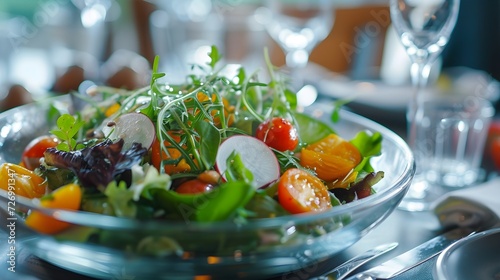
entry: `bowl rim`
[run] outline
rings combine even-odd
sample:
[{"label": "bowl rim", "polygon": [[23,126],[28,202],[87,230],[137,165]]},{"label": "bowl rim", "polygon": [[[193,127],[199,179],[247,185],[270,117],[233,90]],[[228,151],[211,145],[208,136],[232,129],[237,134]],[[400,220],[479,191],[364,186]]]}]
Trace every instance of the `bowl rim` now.
[{"label": "bowl rim", "polygon": [[[239,231],[252,228],[262,228],[285,227],[314,221],[323,220],[351,213],[355,209],[360,212],[379,204],[387,202],[402,192],[406,193],[415,172],[415,163],[412,152],[407,144],[401,137],[391,130],[380,124],[367,118],[341,108],[340,113],[340,122],[348,121],[356,123],[369,129],[369,131],[378,132],[384,136],[383,141],[390,141],[400,148],[402,153],[407,160],[402,172],[395,178],[391,186],[365,198],[332,208],[326,211],[318,213],[308,213],[250,220],[243,224],[232,221],[208,222],[182,221],[163,221],[153,220],[143,221],[135,219],[110,216],[95,213],[80,211],[74,211],[42,207],[37,203],[30,199],[18,196],[16,199],[18,204],[29,209],[37,210],[56,219],[78,225],[118,230],[131,229],[137,229],[146,230],[150,229],[159,230],[235,230]],[[0,113],[0,120],[14,114],[29,109],[35,110],[38,106],[46,106],[54,102],[65,102],[70,101],[70,94],[52,97],[14,108]],[[333,109],[332,104],[316,103],[310,107],[329,112]],[[0,188],[0,198],[7,199],[7,192]]]}]

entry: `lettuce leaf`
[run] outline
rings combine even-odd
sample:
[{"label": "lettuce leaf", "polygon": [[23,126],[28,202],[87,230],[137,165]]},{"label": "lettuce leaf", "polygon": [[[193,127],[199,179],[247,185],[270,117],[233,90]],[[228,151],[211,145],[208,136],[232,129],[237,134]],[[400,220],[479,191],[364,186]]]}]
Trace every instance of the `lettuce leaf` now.
[{"label": "lettuce leaf", "polygon": [[325,123],[315,119],[313,117],[300,113],[296,113],[294,116],[298,129],[299,138],[300,138],[302,142],[308,144],[316,142],[331,134],[336,134],[333,128],[329,125],[325,124]]},{"label": "lettuce leaf", "polygon": [[89,189],[95,189],[107,186],[117,176],[132,168],[134,165],[139,163],[147,152],[147,148],[143,148],[141,144],[134,143],[130,149],[122,152],[124,140],[122,139],[114,143],[111,140],[107,139],[95,145],[79,150],[66,152],[58,150],[54,148],[50,148],[45,151],[44,156],[46,164],[60,168],[69,169],[75,173],[82,187]]},{"label": "lettuce leaf", "polygon": [[373,172],[374,170],[370,163],[370,157],[377,156],[381,154],[383,137],[380,133],[376,132],[372,134],[365,131],[359,131],[356,135],[350,142],[357,147],[361,154],[363,158],[361,162],[355,169],[355,171]]}]

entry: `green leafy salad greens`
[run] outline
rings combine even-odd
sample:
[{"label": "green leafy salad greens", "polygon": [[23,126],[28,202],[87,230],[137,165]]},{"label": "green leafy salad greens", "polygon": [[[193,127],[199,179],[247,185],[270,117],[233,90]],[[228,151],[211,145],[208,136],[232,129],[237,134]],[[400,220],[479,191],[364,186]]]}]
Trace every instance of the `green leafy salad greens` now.
[{"label": "green leafy salad greens", "polygon": [[[291,215],[276,199],[276,183],[272,182],[267,186],[255,186],[254,181],[256,174],[246,166],[239,153],[233,152],[227,160],[228,168],[224,174],[215,174],[213,186],[208,192],[180,193],[175,190],[186,181],[217,173],[216,162],[219,146],[228,138],[234,135],[255,135],[256,128],[262,123],[274,117],[286,118],[297,131],[299,143],[296,149],[284,151],[271,148],[277,159],[281,174],[290,168],[297,168],[315,175],[315,170],[309,170],[300,164],[300,148],[336,133],[332,127],[298,111],[295,94],[287,88],[285,78],[269,61],[266,54],[270,82],[259,81],[257,73],[247,73],[244,68],[239,68],[235,73],[227,74],[217,48],[212,48],[208,65],[193,65],[193,74],[187,75],[184,83],[174,85],[164,82],[165,74],[158,72],[158,56],[154,62],[150,86],[131,91],[116,88],[100,87],[93,88],[87,96],[79,96],[89,103],[83,110],[72,115],[60,113],[55,128],[49,132],[61,140],[59,146],[46,150],[43,163],[37,171],[48,179],[50,189],[56,189],[66,184],[76,182],[84,189],[81,210],[106,215],[143,220],[155,220],[193,222],[207,222],[230,221],[246,224],[249,220]],[[360,193],[373,193],[373,186],[384,176],[382,171],[374,171],[369,158],[381,154],[381,134],[362,131],[349,142],[360,150],[362,161],[351,171],[358,175],[351,183],[340,189],[332,188],[329,193],[332,207],[360,198]],[[133,135],[129,139],[115,135],[113,125],[119,117],[133,112],[147,116],[152,123],[154,139],[150,148],[137,143],[126,143],[147,136]]]}]

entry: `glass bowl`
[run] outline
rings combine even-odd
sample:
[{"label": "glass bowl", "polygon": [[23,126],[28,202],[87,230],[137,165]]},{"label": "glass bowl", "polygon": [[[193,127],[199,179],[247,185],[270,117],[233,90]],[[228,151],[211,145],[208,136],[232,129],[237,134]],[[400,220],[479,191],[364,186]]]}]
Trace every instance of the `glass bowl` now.
[{"label": "glass bowl", "polygon": [[[192,279],[197,276],[209,276],[213,279],[229,279],[242,278],[255,279],[271,277],[291,277],[292,271],[307,267],[309,272],[321,261],[351,246],[385,219],[397,206],[409,188],[414,172],[414,161],[408,146],[397,134],[372,121],[347,111],[341,111],[341,121],[332,125],[339,134],[348,140],[361,130],[380,132],[383,136],[382,154],[371,161],[376,171],[384,171],[385,178],[374,186],[376,194],[318,214],[306,214],[256,220],[237,225],[232,222],[202,223],[181,223],[133,220],[89,213],[47,209],[38,209],[63,221],[73,222],[78,229],[99,230],[104,239],[95,240],[91,237],[82,242],[30,232],[30,238],[24,239],[24,247],[31,249],[33,254],[57,266],[89,276],[100,278],[135,279]],[[69,106],[71,100],[67,97],[60,97],[46,102],[22,106],[0,114],[0,162],[19,162],[23,148],[33,138],[46,133],[50,128],[46,116],[50,106]],[[329,105],[319,103],[307,108],[307,113],[328,123],[333,108]],[[27,200],[17,197],[17,205],[30,208],[38,208]]]}]

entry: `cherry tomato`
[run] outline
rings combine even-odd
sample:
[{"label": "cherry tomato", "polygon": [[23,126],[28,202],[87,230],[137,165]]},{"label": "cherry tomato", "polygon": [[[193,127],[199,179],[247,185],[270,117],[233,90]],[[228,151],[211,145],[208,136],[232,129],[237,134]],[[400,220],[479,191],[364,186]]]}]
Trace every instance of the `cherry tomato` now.
[{"label": "cherry tomato", "polygon": [[258,126],[256,132],[256,137],[266,143],[268,146],[280,151],[284,151],[288,150],[293,151],[297,146],[299,141],[297,131],[289,121],[283,118],[279,117],[275,117],[265,121]]},{"label": "cherry tomato", "polygon": [[22,154],[21,161],[23,166],[30,170],[33,170],[39,166],[39,161],[46,149],[50,148],[55,147],[59,144],[59,140],[55,137],[46,135],[45,136],[41,136],[34,139],[26,146]]},{"label": "cherry tomato", "polygon": [[[75,184],[68,184],[57,189],[50,194],[50,196],[42,198],[40,202],[41,206],[48,208],[53,208],[71,210],[78,210],[80,207],[82,195],[82,191],[79,185]],[[70,224],[53,218],[35,210],[29,214],[25,221],[27,226],[41,233],[48,234],[55,234],[71,226]]]},{"label": "cherry tomato", "polygon": [[297,168],[287,169],[278,182],[278,199],[283,208],[293,214],[324,211],[332,207],[328,190],[321,180],[306,171]]},{"label": "cherry tomato", "polygon": [[178,187],[176,188],[176,192],[183,194],[195,194],[200,193],[207,192],[213,189],[215,187],[211,184],[203,181],[199,179],[193,179],[187,181],[183,183]]}]

